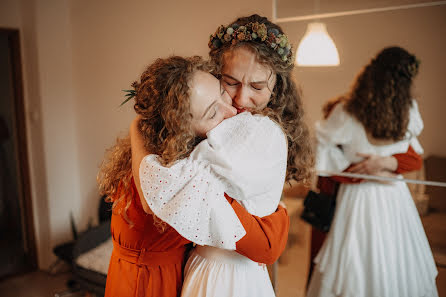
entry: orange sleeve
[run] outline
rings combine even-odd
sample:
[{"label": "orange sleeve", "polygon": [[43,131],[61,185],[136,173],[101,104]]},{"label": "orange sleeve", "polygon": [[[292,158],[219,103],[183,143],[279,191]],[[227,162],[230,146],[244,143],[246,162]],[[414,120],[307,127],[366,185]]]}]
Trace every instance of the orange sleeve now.
[{"label": "orange sleeve", "polygon": [[263,217],[259,217],[249,214],[243,206],[233,199],[227,196],[228,202],[230,203],[246,231],[246,235],[236,243],[236,250],[239,254],[243,255],[256,262],[268,264],[272,264],[277,260],[284,250],[287,242],[290,221],[286,209],[280,206],[276,212],[268,216]]},{"label": "orange sleeve", "polygon": [[423,164],[423,160],[421,156],[417,154],[411,146],[409,146],[408,151],[405,153],[392,155],[397,159],[398,163],[398,166],[395,172],[399,174],[417,170],[421,169],[421,168]]}]

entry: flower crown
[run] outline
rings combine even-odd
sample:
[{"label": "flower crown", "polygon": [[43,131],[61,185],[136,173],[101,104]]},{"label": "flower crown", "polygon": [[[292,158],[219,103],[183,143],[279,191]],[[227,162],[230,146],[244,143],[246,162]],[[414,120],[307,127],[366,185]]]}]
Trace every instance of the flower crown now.
[{"label": "flower crown", "polygon": [[238,42],[247,41],[256,41],[254,42],[264,43],[278,53],[282,60],[289,65],[293,63],[291,46],[286,35],[280,33],[278,29],[274,28],[267,29],[265,24],[256,22],[252,22],[242,26],[235,23],[226,27],[222,25],[218,27],[216,31],[210,38],[208,45],[210,49],[219,49],[223,44],[230,43],[233,45]]}]

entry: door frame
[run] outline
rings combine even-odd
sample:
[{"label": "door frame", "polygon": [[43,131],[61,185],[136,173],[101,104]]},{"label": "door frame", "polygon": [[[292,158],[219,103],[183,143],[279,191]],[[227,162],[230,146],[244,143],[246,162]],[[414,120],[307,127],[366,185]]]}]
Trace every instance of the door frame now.
[{"label": "door frame", "polygon": [[0,33],[7,36],[10,52],[13,95],[14,115],[16,131],[14,131],[14,135],[17,146],[18,168],[18,179],[21,203],[23,207],[21,211],[22,216],[23,228],[24,247],[26,256],[27,267],[32,271],[36,270],[38,266],[35,232],[32,203],[30,174],[29,167],[26,127],[26,117],[24,99],[22,69],[20,43],[20,34],[18,29],[0,28]]}]

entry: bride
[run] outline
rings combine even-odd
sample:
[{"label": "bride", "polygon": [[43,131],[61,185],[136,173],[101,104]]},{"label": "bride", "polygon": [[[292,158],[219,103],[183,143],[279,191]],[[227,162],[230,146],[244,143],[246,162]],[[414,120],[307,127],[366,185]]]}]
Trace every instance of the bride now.
[{"label": "bride", "polygon": [[[315,260],[316,266],[307,292],[308,297],[329,297],[333,296],[354,297],[380,296],[378,297],[438,296],[435,280],[437,272],[430,248],[414,203],[407,186],[404,182],[381,183],[373,182],[364,182],[357,184],[341,184],[337,197],[336,211],[330,231],[324,244]],[[364,154],[387,156],[407,152],[409,145],[420,155],[423,150],[416,137],[422,132],[423,124],[416,101],[411,97],[412,80],[418,71],[419,62],[416,57],[399,47],[391,47],[383,50],[367,65],[359,75],[349,95],[341,97],[327,119],[318,124],[316,128],[318,140],[317,161],[317,169],[339,172],[347,168],[350,164],[359,162]],[[380,175],[391,175],[393,173],[384,171]]]}]

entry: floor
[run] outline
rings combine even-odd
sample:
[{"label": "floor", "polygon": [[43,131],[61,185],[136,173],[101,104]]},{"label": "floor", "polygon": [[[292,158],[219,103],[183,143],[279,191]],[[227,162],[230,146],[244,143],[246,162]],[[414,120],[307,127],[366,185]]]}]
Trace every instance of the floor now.
[{"label": "floor", "polygon": [[50,275],[49,273],[41,271],[37,271],[20,276],[16,276],[0,282],[0,296],[5,297],[78,297],[85,296],[85,294],[73,294],[68,295],[61,294],[67,290],[66,284],[72,275],[69,273],[63,273],[55,275]]},{"label": "floor", "polygon": [[[278,270],[278,276],[276,285],[277,297],[301,297],[305,296],[305,286],[307,279],[307,271],[309,262],[310,234],[310,227],[300,219],[298,214],[302,206],[302,201],[297,200],[289,204],[289,211],[292,213],[291,218],[292,223],[291,227],[289,240],[287,248],[279,261]],[[51,275],[45,272],[39,271],[24,275],[10,278],[0,282],[0,297],[56,297],[55,293],[60,293],[66,290],[66,283],[70,277],[70,273],[63,273],[56,275]],[[442,213],[432,213],[422,218],[428,236],[432,246],[437,263],[442,263],[442,267],[438,267],[439,273],[437,280],[437,284],[440,297],[446,297],[446,270],[444,254],[446,243],[446,214]],[[58,295],[61,297],[76,297],[85,296],[85,294],[76,293],[69,295]]]}]

